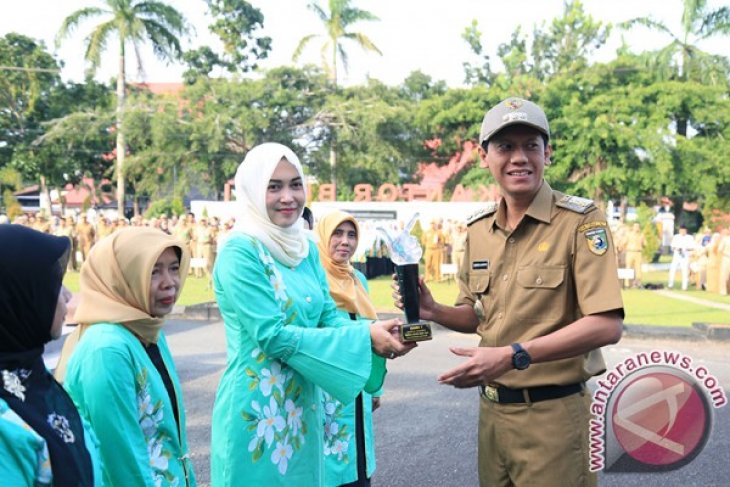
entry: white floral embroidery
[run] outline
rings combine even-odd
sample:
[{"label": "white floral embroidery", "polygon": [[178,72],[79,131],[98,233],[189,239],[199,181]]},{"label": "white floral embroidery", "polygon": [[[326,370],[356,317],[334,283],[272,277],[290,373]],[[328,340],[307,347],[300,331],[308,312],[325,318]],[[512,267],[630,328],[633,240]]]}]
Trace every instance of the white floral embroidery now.
[{"label": "white floral embroidery", "polygon": [[288,462],[291,458],[293,454],[293,449],[289,442],[289,438],[287,435],[281,442],[277,442],[276,447],[272,453],[271,457],[271,461],[278,466],[278,470],[280,474],[284,475],[288,467]]},{"label": "white floral embroidery", "polygon": [[274,289],[276,299],[282,301],[287,301],[286,287],[280,274],[278,270],[273,266],[273,272],[270,278],[270,282]]},{"label": "white floral embroidery", "polygon": [[[277,466],[280,474],[285,474],[292,456],[303,447],[307,430],[303,405],[304,389],[295,378],[294,372],[285,364],[267,357],[261,349],[257,347],[250,352],[251,360],[244,371],[249,380],[246,388],[254,394],[249,404],[250,408],[246,408],[241,411],[241,416],[247,424],[246,430],[252,434],[247,446],[253,462],[257,462],[266,456]],[[294,323],[297,318],[297,312],[292,299],[287,297],[284,281],[272,258],[258,241],[251,239],[256,247],[280,310],[284,326]]]},{"label": "white floral embroidery", "polygon": [[47,420],[48,424],[58,433],[65,443],[75,443],[75,434],[71,431],[69,423],[66,417],[59,415],[55,413],[48,414]]},{"label": "white floral embroidery", "polygon": [[25,394],[26,389],[22,382],[24,380],[30,375],[31,370],[21,369],[16,371],[2,370],[3,386],[6,391],[22,401],[25,401]]},{"label": "white floral embroidery", "polygon": [[342,461],[344,455],[347,451],[349,445],[347,441],[340,440],[336,440],[333,445],[331,452],[332,454],[337,455],[338,460]]},{"label": "white floral embroidery", "polygon": [[166,437],[164,433],[160,431],[160,426],[164,419],[163,400],[153,401],[149,389],[147,370],[143,369],[136,377],[138,415],[138,421],[141,428],[147,445],[149,465],[152,471],[155,486],[175,486],[179,485],[179,479],[170,472],[169,461],[172,455],[165,447],[164,442]]},{"label": "white floral embroidery", "polygon": [[163,445],[162,441],[158,440],[151,440],[147,445],[150,466],[154,469],[163,471],[168,469],[169,463],[168,458],[163,453]]},{"label": "white floral embroidery", "polygon": [[287,425],[290,427],[293,434],[297,435],[302,426],[303,407],[297,407],[295,403],[291,400],[287,399],[285,403],[285,409],[287,413]]},{"label": "white floral embroidery", "polygon": [[323,407],[325,415],[324,432],[324,455],[329,456],[331,455],[336,456],[338,461],[348,462],[349,458],[347,453],[352,433],[347,430],[346,426],[341,426],[339,422],[341,418],[343,410],[343,405],[326,392],[323,392]]},{"label": "white floral embroidery", "polygon": [[278,405],[272,396],[269,405],[270,406],[264,406],[263,411],[264,418],[259,421],[257,429],[257,436],[265,439],[267,446],[272,444],[274,437],[274,430],[281,432],[286,425],[284,418],[278,414]]},{"label": "white floral embroidery", "polygon": [[279,362],[271,362],[271,369],[263,368],[261,371],[261,375],[260,388],[265,397],[269,397],[271,395],[272,389],[275,385],[279,389],[280,393],[284,394],[284,383],[286,379],[286,375],[281,373],[281,366]]}]

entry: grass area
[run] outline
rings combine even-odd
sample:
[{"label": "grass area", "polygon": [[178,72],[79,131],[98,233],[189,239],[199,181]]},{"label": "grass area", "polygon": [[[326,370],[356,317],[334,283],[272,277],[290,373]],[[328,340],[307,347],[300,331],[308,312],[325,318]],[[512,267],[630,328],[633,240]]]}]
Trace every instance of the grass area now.
[{"label": "grass area", "polygon": [[[650,290],[628,289],[623,291],[623,296],[626,315],[625,323],[631,324],[675,326],[690,326],[694,322],[729,323],[730,319],[727,311],[661,296]],[[214,295],[212,289],[206,289],[207,283],[205,278],[188,277],[178,304],[185,305],[214,301]],[[369,281],[370,295],[377,310],[384,311],[395,311],[392,300],[391,279],[385,275]],[[458,286],[453,280],[428,285],[437,301],[450,304],[454,302],[458,294]],[[730,297],[695,290],[681,291],[674,288],[675,292],[719,303],[730,304]],[[75,272],[68,272],[64,280],[65,285],[73,292],[79,292],[79,274]],[[667,272],[652,272],[644,276],[644,282],[666,283]]]},{"label": "grass area", "polygon": [[[390,277],[382,276],[377,278],[369,280],[369,289],[371,299],[376,309],[380,311],[397,311],[393,304],[391,284],[392,280]],[[445,281],[436,283],[429,283],[429,287],[436,301],[443,303],[453,304],[458,295],[458,285],[453,281]]]},{"label": "grass area", "polygon": [[[177,303],[179,305],[189,305],[206,302],[214,301],[214,294],[212,289],[206,289],[207,283],[206,279],[189,276],[185,283],[180,297]],[[79,291],[79,272],[67,272],[63,282],[69,290],[75,293]]]},{"label": "grass area", "polygon": [[[725,323],[730,322],[729,316],[727,311],[722,310],[665,297],[649,290],[627,289],[622,292],[626,314],[625,323],[630,324],[673,326],[691,326],[693,322],[704,322]],[[390,283],[390,278],[381,277],[369,281],[371,297],[375,306],[379,310],[393,310]],[[458,287],[453,281],[433,284],[429,286],[436,300],[443,303],[453,303],[458,295]],[[712,301],[730,304],[730,298],[699,291],[677,291],[691,296]],[[666,283],[666,272],[654,274],[663,275],[655,281]],[[646,282],[651,282],[655,279],[650,279]]]},{"label": "grass area", "polygon": [[[651,290],[628,289],[622,292],[626,316],[624,321],[628,324],[675,326],[690,326],[694,322],[704,322],[725,323],[730,322],[728,312],[723,310],[700,305],[659,295]],[[709,294],[705,292],[703,296]]]}]

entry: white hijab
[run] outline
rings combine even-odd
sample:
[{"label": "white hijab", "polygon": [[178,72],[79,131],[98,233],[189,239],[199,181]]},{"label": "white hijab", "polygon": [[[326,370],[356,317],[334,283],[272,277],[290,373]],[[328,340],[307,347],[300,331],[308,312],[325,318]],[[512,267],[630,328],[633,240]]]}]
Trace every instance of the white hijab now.
[{"label": "white hijab", "polygon": [[[235,180],[235,194],[240,207],[241,215],[236,220],[235,229],[258,239],[271,253],[276,260],[288,266],[296,266],[308,255],[309,243],[300,217],[292,226],[284,228],[272,223],[268,215],[266,204],[267,188],[272,175],[281,159],[285,159],[295,167],[300,177],[305,178],[300,161],[291,149],[278,143],[264,143],[251,149],[237,169]],[[299,216],[304,209],[300,207]]]}]

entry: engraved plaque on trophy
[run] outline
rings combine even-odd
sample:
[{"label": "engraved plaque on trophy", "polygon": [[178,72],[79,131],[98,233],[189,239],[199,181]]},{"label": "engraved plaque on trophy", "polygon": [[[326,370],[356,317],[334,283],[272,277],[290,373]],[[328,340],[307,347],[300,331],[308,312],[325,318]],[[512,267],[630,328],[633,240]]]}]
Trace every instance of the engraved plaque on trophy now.
[{"label": "engraved plaque on trophy", "polygon": [[432,332],[430,323],[420,321],[418,281],[419,273],[419,264],[422,254],[422,249],[416,238],[409,234],[418,216],[416,213],[411,220],[401,232],[394,236],[382,227],[377,228],[384,235],[389,251],[391,260],[395,265],[400,294],[403,302],[406,324],[401,325],[401,337],[404,342],[422,341],[432,339]]}]

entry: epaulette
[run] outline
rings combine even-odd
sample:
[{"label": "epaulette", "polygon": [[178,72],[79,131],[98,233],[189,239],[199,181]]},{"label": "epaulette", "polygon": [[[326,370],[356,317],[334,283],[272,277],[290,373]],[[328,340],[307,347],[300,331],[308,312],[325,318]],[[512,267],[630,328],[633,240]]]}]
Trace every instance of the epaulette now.
[{"label": "epaulette", "polygon": [[582,214],[586,213],[594,207],[594,201],[590,199],[574,196],[568,195],[564,195],[561,199],[556,202],[556,206],[563,208]]},{"label": "epaulette", "polygon": [[492,203],[488,203],[485,207],[479,210],[467,218],[466,221],[467,226],[472,224],[477,221],[485,217],[489,216],[497,211],[498,205],[493,202]]}]

